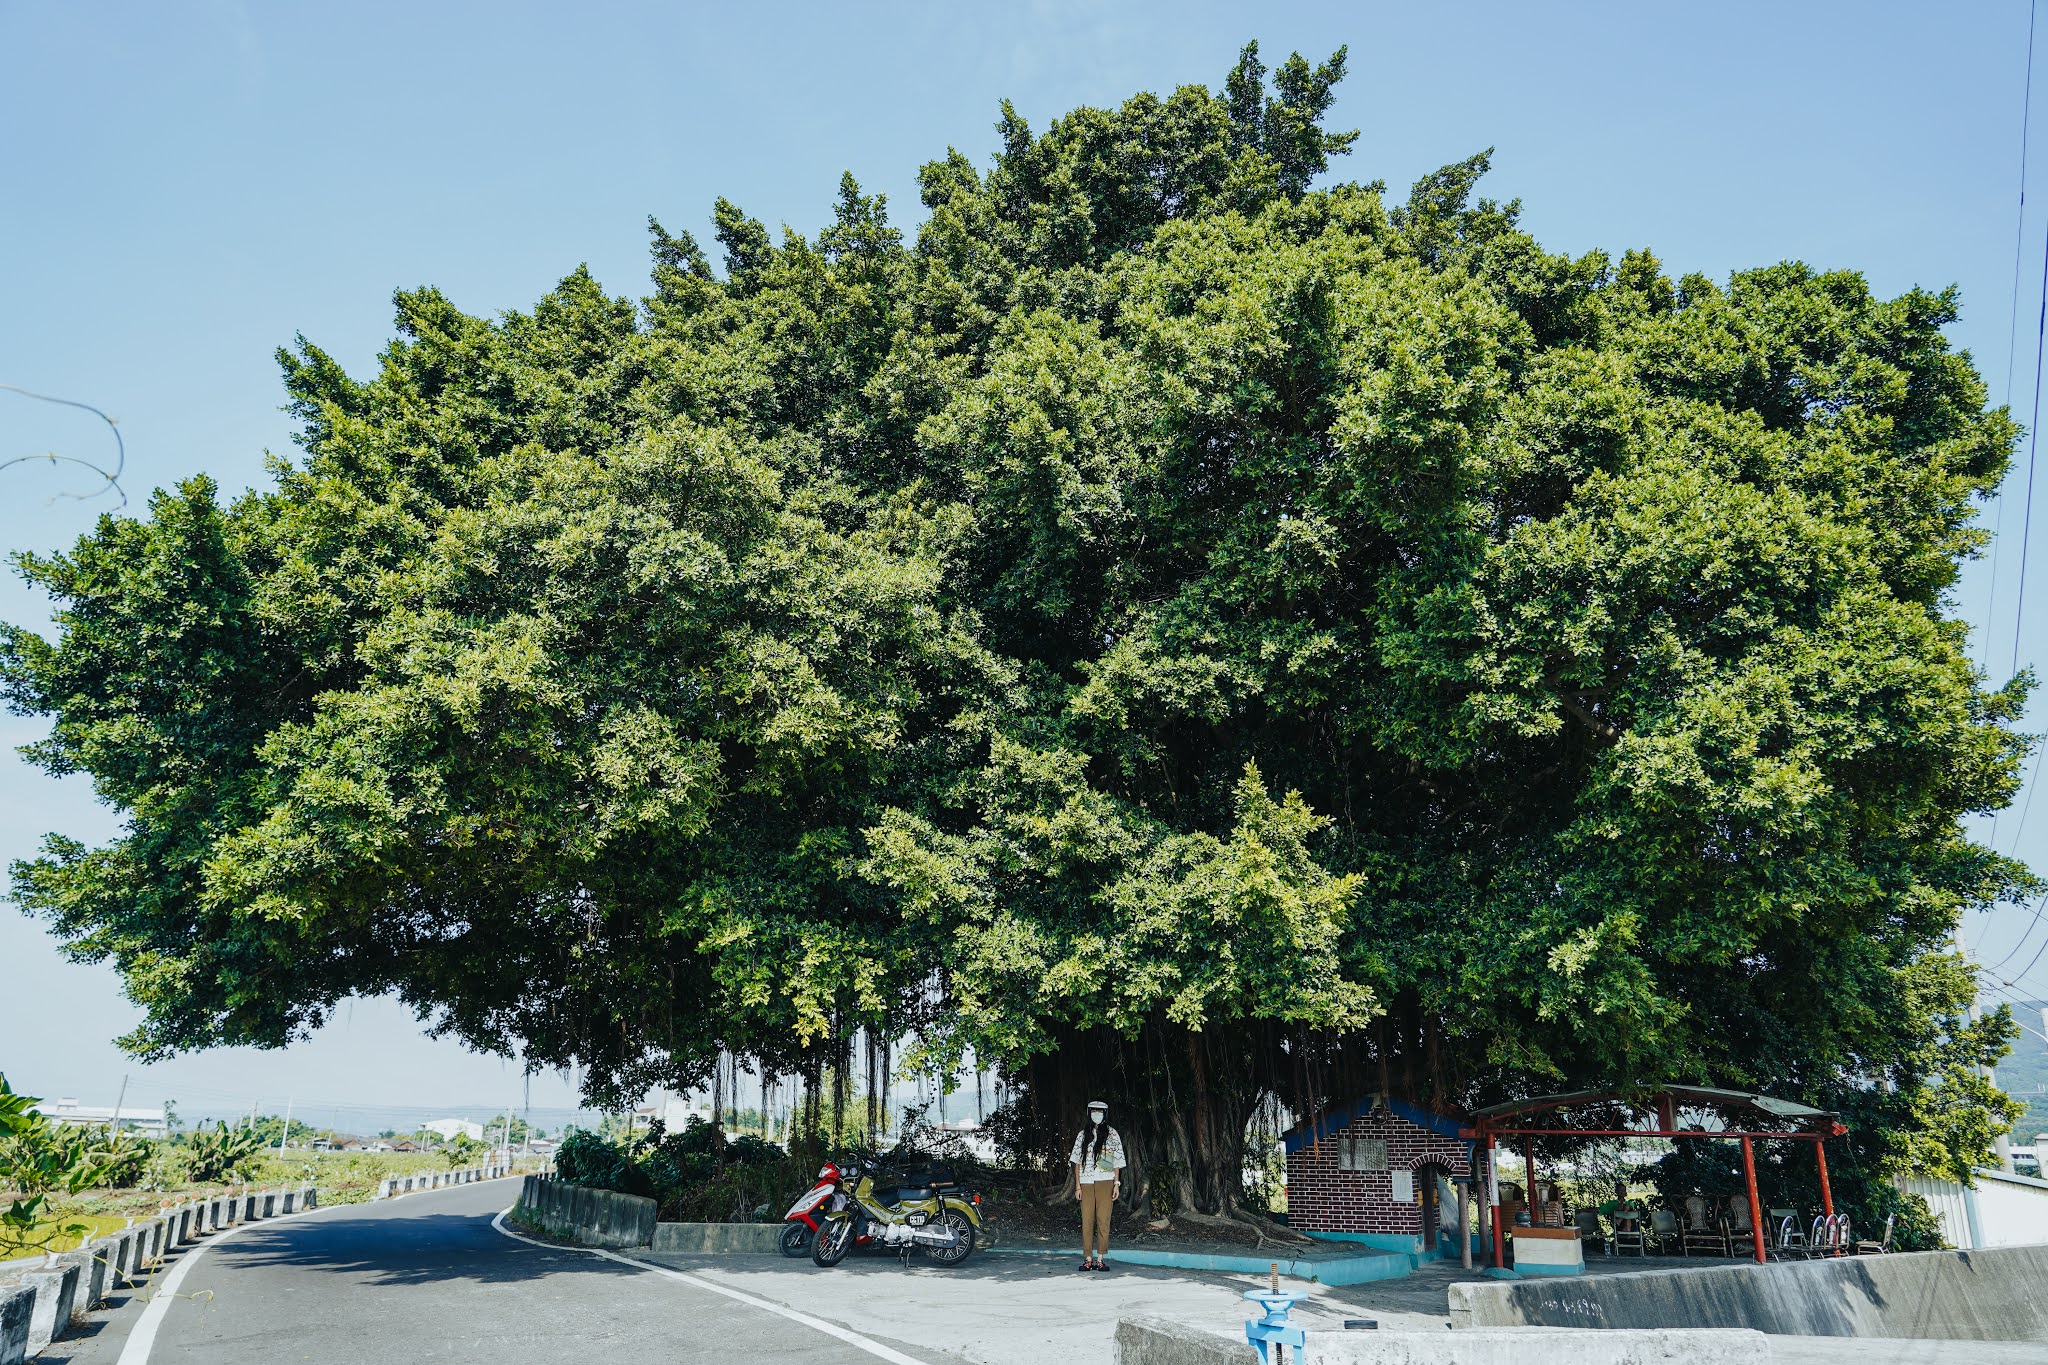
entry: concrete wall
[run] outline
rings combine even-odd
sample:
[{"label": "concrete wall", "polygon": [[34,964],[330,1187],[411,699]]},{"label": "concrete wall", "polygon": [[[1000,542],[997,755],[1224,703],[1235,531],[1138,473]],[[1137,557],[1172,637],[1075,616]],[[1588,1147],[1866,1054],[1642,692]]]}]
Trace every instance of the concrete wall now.
[{"label": "concrete wall", "polygon": [[[1671,1330],[1619,1333],[1567,1329],[1511,1328],[1459,1332],[1309,1331],[1299,1357],[1303,1365],[1531,1365],[1535,1363],[1581,1365],[1771,1365],[1771,1341],[1761,1332],[1738,1330]],[[1116,1339],[1117,1365],[1254,1365],[1259,1358],[1247,1341],[1210,1333],[1161,1318],[1143,1317],[1119,1321]]]},{"label": "concrete wall", "polygon": [[655,1200],[589,1188],[542,1176],[525,1176],[513,1217],[554,1237],[588,1246],[609,1247],[649,1246],[653,1239],[656,1221]]},{"label": "concrete wall", "polygon": [[1613,1328],[1746,1327],[1778,1334],[1968,1340],[2048,1341],[2048,1246],[1853,1257],[1829,1260],[1652,1271],[1557,1280],[1455,1284],[1450,1287],[1451,1319],[1459,1328],[1528,1325]]}]

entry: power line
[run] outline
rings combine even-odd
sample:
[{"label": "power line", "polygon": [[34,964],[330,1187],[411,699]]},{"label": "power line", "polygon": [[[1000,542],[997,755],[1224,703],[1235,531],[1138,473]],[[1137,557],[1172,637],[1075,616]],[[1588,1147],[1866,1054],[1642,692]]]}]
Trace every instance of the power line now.
[{"label": "power line", "polygon": [[2041,400],[2044,343],[2048,343],[2048,235],[2044,235],[2043,275],[2037,326],[2037,340],[2032,411],[2028,432],[2027,475],[2015,612],[2015,628],[2010,673],[2017,674],[2027,575]]},{"label": "power line", "polygon": [[[1993,975],[1993,979],[2005,987],[2018,988],[2035,967],[2048,952],[2048,940],[2041,947],[2025,969],[2010,978],[2001,977]],[[1980,966],[1975,969],[1987,975],[1992,975],[1991,970]]]},{"label": "power line", "polygon": [[[79,457],[50,453],[14,457],[0,461],[0,470],[16,464],[40,460],[77,464],[99,475],[120,499],[120,506],[125,508],[127,500],[119,481],[125,470],[125,445],[116,420],[91,404],[28,390],[12,384],[0,383],[0,389],[35,400],[80,409],[99,417],[108,427],[116,443],[117,461],[114,470],[110,473],[92,462]],[[60,494],[56,496],[82,500],[96,494]]]},{"label": "power line", "polygon": [[[1992,987],[1995,992],[2005,997],[2000,1003],[2030,1007],[2038,1006],[2039,1002],[2025,999],[2015,994]],[[2024,1032],[2048,1043],[2048,1035],[2022,1022],[2015,1016],[2013,1020],[2014,1024]]]},{"label": "power line", "polygon": [[1995,971],[2022,951],[2031,937],[2034,930],[2042,921],[2044,909],[2048,909],[2048,894],[2036,901],[2028,926],[2012,950],[1996,964],[1992,964],[1987,970]]},{"label": "power line", "polygon": [[[2038,7],[2037,0],[2030,0],[2021,130],[2016,237],[2008,339],[2008,360],[2003,403],[2009,409],[2017,345],[2017,313],[2024,253],[2025,195],[2027,176],[2034,38]],[[1988,669],[1988,658],[1995,607],[2004,500],[2001,494],[1994,523],[1993,553],[1981,663]]]},{"label": "power line", "polygon": [[[2026,796],[2019,821],[2013,830],[2012,853],[2017,854],[2020,839],[2030,812],[2041,764],[2042,751],[2048,748],[2048,738],[2044,738],[2044,742],[2036,747],[2033,764],[2025,783]],[[1992,846],[1995,850],[1996,831],[1995,818],[1992,834]]]}]

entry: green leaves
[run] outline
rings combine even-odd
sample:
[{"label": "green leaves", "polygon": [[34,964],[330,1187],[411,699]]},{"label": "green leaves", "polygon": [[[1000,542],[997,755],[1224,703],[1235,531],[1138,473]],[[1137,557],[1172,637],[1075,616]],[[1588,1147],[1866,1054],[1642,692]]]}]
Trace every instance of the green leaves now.
[{"label": "green leaves", "polygon": [[1487,153],[1443,167],[1391,208],[1378,185],[1312,186],[1357,135],[1322,128],[1346,56],[1265,69],[1251,45],[1219,94],[1194,85],[1030,125],[1003,105],[1001,150],[984,174],[956,153],[925,166],[915,242],[848,176],[814,240],[714,206],[722,274],[693,237],[651,224],[654,294],[636,307],[575,270],[528,313],[473,318],[432,289],[397,295],[396,340],[360,381],[304,340],[281,359],[306,458],[229,506],[201,479],[23,571],[59,601],[55,640],[15,629],[0,642],[0,683],[15,708],[56,720],[38,762],[90,774],[131,823],[106,850],[56,841],[16,874],[17,895],[81,957],[115,959],[148,1014],[134,1049],[287,1041],[351,992],[398,990],[433,1026],[536,1064],[582,1063],[598,1099],[695,1079],[722,1048],[788,1071],[829,1062],[856,1028],[1015,1067],[1088,1035],[1186,1051],[1189,1082],[1227,1084],[1193,1037],[1244,1036],[1231,1085],[1310,1086],[1304,1051],[1359,1046],[1453,1102],[1552,1085],[1723,1081],[1849,1104],[1878,1078],[1899,1101],[1872,1121],[1925,1135],[1960,1162],[1997,1115],[1954,1060],[1991,1036],[1958,1021],[1968,984],[1931,969],[1958,914],[2029,886],[2024,870],[1964,840],[1959,817],[2006,802],[2026,743],[2009,729],[2031,679],[1985,690],[1945,600],[2017,430],[1944,336],[1951,294],[1876,298],[1860,275],[1783,262],[1714,282],[1667,278],[1651,253],[1552,255],[1478,191]]}]

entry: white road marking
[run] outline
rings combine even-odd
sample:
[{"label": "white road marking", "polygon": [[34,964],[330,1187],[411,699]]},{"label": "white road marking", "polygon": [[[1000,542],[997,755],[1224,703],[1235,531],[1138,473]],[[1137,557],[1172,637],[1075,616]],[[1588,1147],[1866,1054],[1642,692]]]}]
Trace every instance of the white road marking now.
[{"label": "white road marking", "polygon": [[152,1293],[139,1320],[125,1343],[116,1365],[146,1365],[158,1330],[185,1274],[208,1248],[248,1228],[273,1226],[334,1208],[353,1207],[349,1205],[334,1205],[300,1210],[293,1213],[237,1224],[198,1243],[184,1255]]},{"label": "white road marking", "polygon": [[492,1226],[503,1235],[537,1247],[561,1251],[579,1251],[647,1271],[742,1302],[821,1332],[895,1365],[929,1365],[922,1361],[845,1328],[762,1298],[685,1273],[602,1249],[568,1246],[539,1241],[512,1231],[505,1226],[505,1218],[512,1210],[508,1208],[494,1218]]},{"label": "white road marking", "polygon": [[322,1211],[316,1207],[252,1222],[239,1223],[194,1245],[154,1289],[137,1324],[130,1334],[117,1361],[117,1365],[146,1365],[159,1327],[185,1276],[207,1249],[249,1228],[273,1226]]}]

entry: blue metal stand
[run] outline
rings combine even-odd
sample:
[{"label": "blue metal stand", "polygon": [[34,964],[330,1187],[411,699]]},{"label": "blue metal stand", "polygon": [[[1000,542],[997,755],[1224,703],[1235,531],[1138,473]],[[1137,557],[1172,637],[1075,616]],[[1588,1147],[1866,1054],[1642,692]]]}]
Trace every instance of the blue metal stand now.
[{"label": "blue metal stand", "polygon": [[1290,1324],[1289,1313],[1293,1305],[1309,1296],[1305,1290],[1261,1290],[1245,1291],[1244,1297],[1263,1305],[1264,1316],[1247,1321],[1245,1330],[1247,1338],[1258,1352],[1262,1362],[1271,1365],[1270,1346],[1291,1345],[1299,1352],[1305,1345],[1305,1329]]}]

